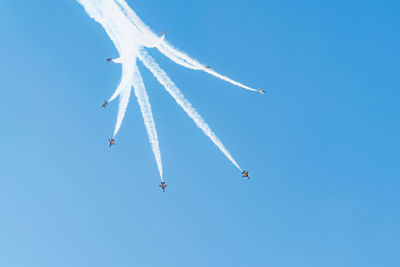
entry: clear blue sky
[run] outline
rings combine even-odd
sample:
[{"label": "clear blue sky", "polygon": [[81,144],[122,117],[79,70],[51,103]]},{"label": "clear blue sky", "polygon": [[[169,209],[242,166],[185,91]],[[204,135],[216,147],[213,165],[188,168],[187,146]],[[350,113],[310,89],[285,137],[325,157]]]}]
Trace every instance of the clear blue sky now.
[{"label": "clear blue sky", "polygon": [[102,101],[111,95],[120,78],[120,65],[104,63],[106,58],[116,56],[116,50],[101,26],[89,18],[74,0],[0,1],[1,64],[0,69],[2,99],[0,107],[2,146],[0,156],[0,267],[110,267],[153,266],[228,267],[322,267],[329,266],[374,267],[399,266],[400,214],[399,113],[400,1],[351,1],[189,0],[138,0],[129,2],[141,18],[156,32],[168,31],[168,41],[216,70],[251,86],[267,89],[268,93],[262,96],[234,87],[204,73],[188,70],[174,64],[153,49],[149,51],[201,113],[242,167],[250,170],[251,181],[242,180],[238,171],[202,133],[147,71],[141,66],[153,109],[159,135],[168,190],[163,194],[158,187],[159,176],[137,103],[133,96],[115,147],[107,148],[107,139],[112,134],[117,111],[116,101],[106,110],[101,110]]}]

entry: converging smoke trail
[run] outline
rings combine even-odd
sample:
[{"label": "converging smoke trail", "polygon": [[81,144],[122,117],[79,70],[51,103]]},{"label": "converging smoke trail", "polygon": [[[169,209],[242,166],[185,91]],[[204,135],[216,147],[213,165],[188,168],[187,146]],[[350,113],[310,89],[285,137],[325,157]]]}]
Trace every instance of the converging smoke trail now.
[{"label": "converging smoke trail", "polygon": [[191,58],[186,54],[173,47],[167,41],[163,41],[157,48],[158,50],[176,63],[185,67],[197,70],[201,70],[207,73],[220,79],[242,88],[252,91],[258,91],[258,90],[247,86],[243,84],[233,80],[226,76],[220,74],[208,68],[196,60]]},{"label": "converging smoke trail", "polygon": [[133,78],[134,72],[136,65],[137,56],[133,56],[122,60],[121,58],[122,68],[122,74],[121,81],[113,95],[108,101],[109,102],[113,100],[119,95],[119,106],[116,124],[113,136],[114,137],[116,136],[120,128],[124,118],[129,102],[132,87],[135,82]]},{"label": "converging smoke trail", "polygon": [[122,67],[122,74],[120,83],[117,88],[113,94],[109,99],[107,102],[110,102],[114,100],[123,91],[132,86],[132,81],[133,69],[136,62],[136,57],[129,58],[131,59],[121,61]]},{"label": "converging smoke trail", "polygon": [[[124,0],[115,0],[135,28],[140,32],[142,41],[142,45],[148,48],[156,47],[165,55],[173,61],[178,64],[188,68],[198,70],[202,69],[202,65],[196,61],[194,65],[193,63],[196,60],[191,59],[185,54],[172,47],[172,45],[162,42],[157,42],[159,37],[151,31],[151,30],[137,15],[129,6]],[[171,50],[175,51],[177,54],[172,54]],[[160,41],[164,40],[165,36],[164,35]]]},{"label": "converging smoke trail", "polygon": [[138,68],[135,64],[133,75],[133,85],[136,97],[137,97],[148,135],[149,139],[156,161],[160,175],[162,182],[163,180],[163,171],[160,151],[158,137],[152,113],[151,107],[147,93],[145,88],[144,83]]},{"label": "converging smoke trail", "polygon": [[[216,77],[232,84],[251,91],[257,91],[257,89],[252,88],[245,85],[241,83],[235,81],[230,78],[220,74],[212,70],[205,67],[205,65],[192,58],[185,53],[180,51],[167,42],[163,41],[157,46],[156,46],[159,51],[176,63],[190,69],[198,70],[202,70]],[[151,30],[137,15],[128,5],[125,0],[114,0],[118,3],[125,14],[131,22],[143,35],[142,35],[147,42],[153,45],[157,37]],[[150,45],[143,44],[144,46],[149,47],[154,47]]]},{"label": "converging smoke trail", "polygon": [[128,105],[131,92],[132,84],[129,84],[125,89],[121,91],[120,95],[120,99],[118,112],[117,119],[113,136],[114,139],[116,136],[122,124]]},{"label": "converging smoke trail", "polygon": [[138,30],[130,21],[124,14],[114,0],[77,0],[84,8],[87,14],[96,21],[101,24],[119,52],[121,57],[125,57],[126,55],[131,53],[132,49],[132,43],[136,43],[141,39],[135,38],[140,35]]},{"label": "converging smoke trail", "polygon": [[200,70],[204,68],[200,63],[197,64],[193,64],[193,62],[189,62],[181,55],[175,52],[179,51],[178,50],[174,48],[165,41],[156,47],[162,54],[163,54],[171,60],[177,64],[190,69],[196,70]]},{"label": "converging smoke trail", "polygon": [[243,171],[222,143],[210,128],[206,122],[202,118],[199,113],[195,110],[191,104],[184,96],[174,83],[168,76],[159,66],[151,56],[142,48],[139,53],[139,58],[143,63],[153,74],[159,82],[163,85],[166,90],[176,101],[184,110],[188,115],[196,124],[226,156],[240,171]]},{"label": "converging smoke trail", "polygon": [[77,0],[84,8],[87,14],[102,26],[114,44],[120,56],[111,61],[121,64],[122,68],[122,72],[121,79],[118,86],[105,105],[119,97],[119,104],[118,113],[113,136],[114,138],[120,129],[128,106],[132,88],[133,88],[139,104],[148,136],[155,158],[161,179],[163,182],[163,169],[158,137],[149,99],[143,80],[137,65],[137,58],[139,58],[166,90],[175,100],[195,123],[239,170],[243,171],[229,152],[203,119],[174,83],[155,61],[144,49],[147,48],[156,48],[163,54],[175,63],[187,68],[195,70],[201,70],[207,73],[232,84],[251,91],[257,91],[257,90],[235,81],[228,77],[220,74],[191,57],[175,48],[165,40],[165,35],[160,36],[153,33],[149,27],[145,24],[142,21],[124,0]]},{"label": "converging smoke trail", "polygon": [[[198,61],[190,57],[185,53],[172,46],[172,44],[171,44],[166,41],[160,45],[157,49],[166,56],[178,64],[182,65],[184,64],[192,66],[191,68],[193,69],[200,70],[204,68],[204,65],[202,64]],[[177,60],[179,60],[179,62],[183,62],[183,64],[182,63],[178,63]]]},{"label": "converging smoke trail", "polygon": [[198,62],[197,60],[191,58],[186,54],[182,52],[175,48],[166,41],[165,41],[160,44],[157,48],[160,52],[169,58],[176,63],[185,67],[196,70],[201,70],[213,76],[244,89],[256,92],[258,90],[245,85],[236,81],[235,81],[228,77],[220,74]]},{"label": "converging smoke trail", "polygon": [[143,23],[139,17],[136,14],[129,6],[124,0],[111,0],[114,1],[118,5],[120,9],[124,14],[125,16],[138,31],[139,32],[137,36],[140,41],[142,46],[149,47],[154,47],[154,44],[158,42],[159,37],[153,33],[149,27]]}]

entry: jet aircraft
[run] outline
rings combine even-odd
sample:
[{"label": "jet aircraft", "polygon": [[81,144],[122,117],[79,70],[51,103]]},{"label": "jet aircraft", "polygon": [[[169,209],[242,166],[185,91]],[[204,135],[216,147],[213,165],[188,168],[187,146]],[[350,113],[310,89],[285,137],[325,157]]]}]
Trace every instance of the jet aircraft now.
[{"label": "jet aircraft", "polygon": [[115,145],[115,139],[111,138],[112,139],[108,139],[109,143],[109,147],[112,147],[110,146]]},{"label": "jet aircraft", "polygon": [[248,175],[249,172],[247,171],[243,171],[242,173],[242,177],[245,178],[246,178],[250,179]]},{"label": "jet aircraft", "polygon": [[158,186],[162,188],[163,192],[165,192],[165,188],[168,186],[164,183],[166,182],[160,182],[162,183]]}]

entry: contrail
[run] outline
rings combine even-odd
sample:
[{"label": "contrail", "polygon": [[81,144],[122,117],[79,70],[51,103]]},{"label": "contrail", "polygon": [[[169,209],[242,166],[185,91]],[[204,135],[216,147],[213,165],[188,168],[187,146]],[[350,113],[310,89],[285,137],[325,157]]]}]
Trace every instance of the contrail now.
[{"label": "contrail", "polygon": [[138,30],[139,33],[138,33],[136,37],[140,40],[142,46],[149,47],[153,47],[156,42],[158,41],[159,37],[160,36],[155,35],[147,25],[145,25],[132,9],[128,5],[125,0],[110,0],[115,2],[123,13],[126,18],[130,21],[133,27]]},{"label": "contrail", "polygon": [[183,58],[184,53],[174,48],[170,45],[165,40],[159,44],[156,48],[163,54],[171,60],[177,64],[190,69],[196,70],[200,70],[206,67],[204,65],[203,67],[200,63],[186,60],[184,56]]},{"label": "contrail", "polygon": [[159,171],[162,182],[163,180],[163,171],[160,151],[158,137],[152,113],[151,107],[147,93],[145,88],[144,83],[138,68],[135,64],[133,75],[133,85],[136,97],[137,97],[148,135],[149,139],[156,161]]},{"label": "contrail", "polygon": [[119,53],[119,57],[112,60],[115,63],[120,63],[122,67],[122,75],[118,86],[107,102],[113,101],[119,96],[119,107],[113,137],[117,135],[123,121],[129,102],[132,87],[137,98],[144,121],[150,144],[155,157],[161,179],[163,182],[163,170],[158,137],[149,99],[143,80],[137,65],[137,58],[139,58],[143,63],[196,124],[224,154],[241,172],[242,170],[229,152],[203,119],[174,83],[155,61],[146,51],[145,48],[156,48],[163,54],[177,64],[190,69],[203,71],[227,82],[250,91],[257,91],[257,90],[218,73],[173,46],[165,40],[165,35],[161,36],[153,33],[149,27],[143,22],[129,6],[125,0],[77,0],[84,8],[87,14],[102,26],[114,44]]},{"label": "contrail", "polygon": [[258,91],[258,89],[255,89],[247,86],[241,83],[237,82],[226,76],[220,74],[208,68],[205,68],[202,70],[216,77],[232,84],[245,89],[247,90],[254,91]]},{"label": "contrail", "polygon": [[[134,26],[140,32],[140,36],[142,41],[142,45],[148,48],[156,47],[162,53],[176,63],[188,68],[198,70],[202,68],[201,64],[188,56],[184,53],[177,50],[167,43],[165,42],[157,42],[159,37],[146,25],[128,5],[125,0],[115,0],[122,10],[126,16]],[[161,38],[164,40],[164,37]],[[175,51],[175,53],[172,52]],[[192,63],[195,62],[195,64]]]},{"label": "contrail", "polygon": [[127,60],[118,59],[114,60],[114,62],[119,62],[119,60],[122,66],[122,74],[120,83],[115,91],[108,101],[109,102],[113,101],[122,91],[127,90],[127,88],[132,86],[132,81],[133,69],[136,62],[136,57],[133,57]]},{"label": "contrail", "polygon": [[[174,47],[166,41],[162,41],[158,46],[156,46],[159,51],[166,56],[176,63],[190,69],[198,70],[202,70],[216,77],[232,84],[251,91],[258,91],[258,90],[247,86],[241,83],[237,82],[226,76],[220,74],[208,68],[203,64],[192,58],[185,53],[180,51]],[[125,14],[130,20],[133,25],[142,33],[142,35],[147,42],[153,44],[158,37],[154,34],[151,30],[137,15],[128,5],[125,0],[114,0],[118,3]],[[145,45],[143,46],[152,47],[154,46]]]},{"label": "contrail", "polygon": [[[127,109],[132,88],[134,87],[142,113],[149,138],[156,160],[161,178],[163,181],[163,172],[160,152],[158,138],[152,114],[151,108],[145,88],[140,74],[137,68],[136,62],[139,46],[146,45],[141,43],[143,35],[136,26],[129,21],[120,7],[114,0],[78,0],[84,7],[86,12],[94,19],[101,24],[113,42],[121,57],[113,60],[116,63],[121,63],[122,69],[122,76],[119,84],[113,95],[109,98],[108,102],[112,101],[119,96],[119,108],[113,137],[116,136],[120,128]],[[146,43],[157,45],[164,39],[157,38]]]},{"label": "contrail", "polygon": [[237,168],[242,171],[240,167],[222,143],[210,128],[206,122],[202,118],[200,114],[196,111],[188,100],[184,96],[174,83],[168,76],[159,66],[149,54],[142,48],[139,53],[139,58],[143,63],[153,74],[156,78],[163,86],[166,90],[176,101],[184,110],[188,115],[196,124],[211,140],[225,155]]},{"label": "contrail", "polygon": [[197,70],[201,70],[207,73],[220,79],[242,88],[252,91],[258,91],[258,90],[245,85],[236,81],[235,81],[228,77],[220,74],[200,63],[197,60],[193,59],[186,54],[173,47],[167,41],[163,41],[157,48],[158,50],[176,63],[185,67]]},{"label": "contrail", "polygon": [[120,99],[118,112],[117,119],[113,136],[113,138],[116,136],[120,128],[126,112],[128,105],[131,92],[132,85],[131,83],[120,92]]}]

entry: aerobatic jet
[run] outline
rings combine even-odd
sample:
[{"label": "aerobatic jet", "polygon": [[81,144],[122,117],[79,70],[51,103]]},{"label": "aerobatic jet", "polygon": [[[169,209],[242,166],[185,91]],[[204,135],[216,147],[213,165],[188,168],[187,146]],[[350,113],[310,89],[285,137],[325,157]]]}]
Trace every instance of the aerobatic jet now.
[{"label": "aerobatic jet", "polygon": [[165,192],[165,188],[168,186],[164,183],[166,182],[161,182],[161,185],[158,186],[161,187],[163,191],[164,192]]},{"label": "aerobatic jet", "polygon": [[103,103],[102,108],[107,108],[108,102],[106,101],[104,101],[104,105]]},{"label": "aerobatic jet", "polygon": [[242,178],[246,178],[250,179],[248,175],[249,172],[247,171],[243,171],[242,174]]},{"label": "aerobatic jet", "polygon": [[112,58],[107,58],[106,62],[107,64],[112,61]]},{"label": "aerobatic jet", "polygon": [[112,139],[108,139],[109,143],[109,147],[112,147],[110,146],[115,145],[115,139],[111,138]]},{"label": "aerobatic jet", "polygon": [[266,92],[260,89],[257,91],[262,94],[263,94],[265,93]]},{"label": "aerobatic jet", "polygon": [[166,35],[167,31],[165,31],[161,34],[163,35]]}]

